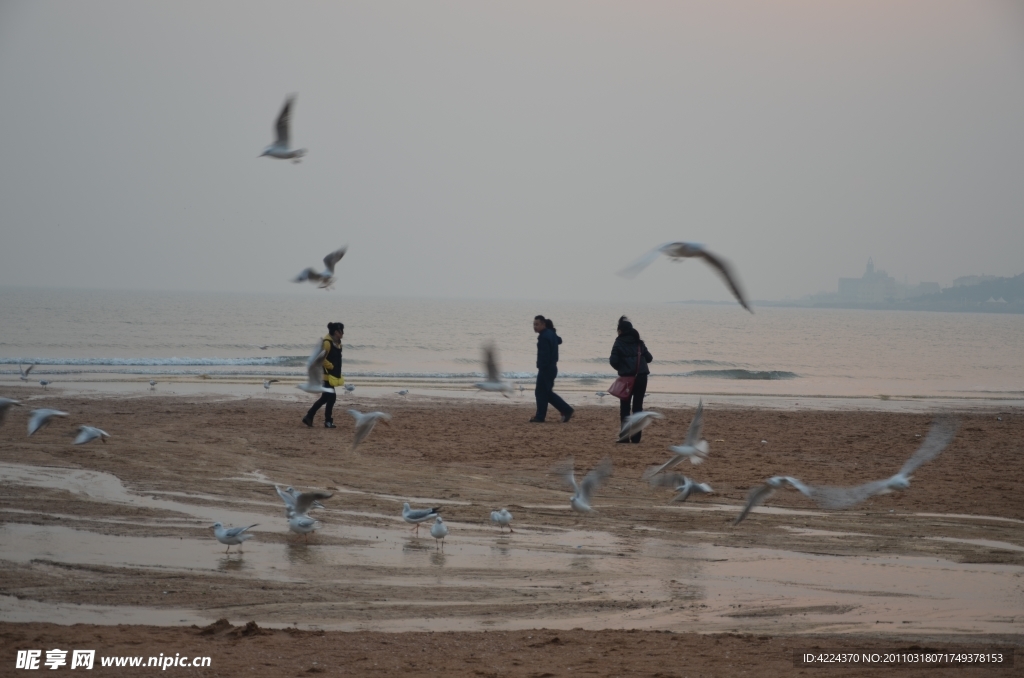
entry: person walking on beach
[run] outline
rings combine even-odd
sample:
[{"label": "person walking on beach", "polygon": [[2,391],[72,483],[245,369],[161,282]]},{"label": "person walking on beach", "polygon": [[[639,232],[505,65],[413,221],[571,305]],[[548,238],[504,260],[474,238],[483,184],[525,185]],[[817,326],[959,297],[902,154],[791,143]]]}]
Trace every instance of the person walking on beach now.
[{"label": "person walking on beach", "polygon": [[344,335],[344,324],[339,322],[332,322],[327,324],[328,334],[323,338],[322,350],[327,353],[323,363],[323,387],[332,389],[322,393],[320,397],[309,410],[301,421],[308,427],[313,427],[313,419],[320,407],[325,406],[325,428],[335,428],[333,420],[333,409],[337,396],[335,389],[345,384],[341,371],[342,367],[342,339]]},{"label": "person walking on beach", "polygon": [[[647,364],[653,361],[653,357],[640,337],[639,333],[624,314],[618,321],[617,330],[618,336],[613,345],[610,357],[610,366],[616,370],[619,376],[636,377],[631,397],[620,400],[620,424],[632,413],[643,412],[643,402],[650,372]],[[623,442],[640,443],[641,431],[627,439],[621,439],[617,442]]]},{"label": "person walking on beach", "polygon": [[537,411],[535,416],[530,419],[530,423],[541,423],[545,421],[547,409],[549,403],[561,413],[561,421],[566,424],[572,417],[575,410],[553,391],[554,382],[557,375],[558,345],[562,343],[562,339],[556,334],[553,322],[541,315],[537,315],[534,320],[533,328],[538,335],[537,365],[538,373],[535,391],[537,405]]}]

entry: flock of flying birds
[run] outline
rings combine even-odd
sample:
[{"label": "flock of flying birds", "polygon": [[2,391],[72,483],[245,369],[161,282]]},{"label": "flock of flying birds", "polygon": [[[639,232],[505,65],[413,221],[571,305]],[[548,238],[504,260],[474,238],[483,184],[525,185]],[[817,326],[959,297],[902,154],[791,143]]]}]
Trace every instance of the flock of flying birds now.
[{"label": "flock of flying birds", "polygon": [[[952,440],[958,425],[951,419],[939,419],[934,423],[919,449],[908,459],[899,472],[888,478],[850,487],[811,486],[791,476],[774,476],[749,491],[746,503],[733,524],[741,523],[754,507],[764,503],[775,491],[788,486],[807,496],[823,508],[838,509],[853,507],[879,494],[908,489],[913,471],[940,454]],[[710,447],[702,437],[704,409],[701,401],[682,444],[668,447],[672,455],[665,463],[647,470],[642,476],[654,487],[669,487],[676,493],[672,500],[680,503],[695,494],[710,494],[713,488],[673,470],[685,460],[696,466],[708,458]],[[703,259],[721,278],[744,309],[753,312],[730,264],[698,243],[673,242],[656,247],[618,273],[632,279],[663,254],[676,263],[688,258]],[[308,513],[334,494],[319,491],[303,492],[274,485],[284,505],[289,530],[307,539],[321,524]],[[612,474],[612,460],[606,459],[577,482],[571,458],[558,474],[571,489],[570,508],[580,513],[591,513],[594,493]],[[275,141],[260,155],[299,162],[307,150],[290,148],[290,122],[294,96],[287,99],[275,123]],[[294,278],[294,282],[308,282],[326,290],[332,289],[336,280],[335,269],[348,250],[346,245],[324,256],[322,272],[309,267]],[[508,398],[514,387],[502,378],[493,343],[483,347],[484,380],[474,385],[479,391],[500,393]],[[438,508],[413,509],[405,502],[401,516],[418,533],[420,524],[433,521],[430,531],[442,550],[448,531]],[[326,354],[318,342],[307,362],[307,381],[296,387],[313,395],[334,390],[323,385],[323,364]],[[368,437],[378,422],[386,424],[393,418],[388,413],[377,411],[364,413],[349,408],[354,421],[353,452]],[[625,418],[618,439],[626,440],[665,416],[655,411],[642,411]],[[211,526],[216,539],[229,548],[251,539],[251,525],[244,527],[225,527],[219,522]],[[28,436],[35,434],[55,417],[70,416],[66,412],[50,409],[35,409],[29,414]],[[79,445],[98,439],[104,443],[109,434],[100,429],[82,424],[72,444]],[[491,521],[511,532],[512,514],[504,508],[490,512]],[[22,405],[16,400],[0,397],[0,425],[11,407]],[[21,370],[20,380],[27,381],[33,366]],[[268,392],[277,379],[268,379],[262,384]],[[345,384],[344,389],[350,393],[356,387]],[[41,380],[44,389],[50,382]]]}]

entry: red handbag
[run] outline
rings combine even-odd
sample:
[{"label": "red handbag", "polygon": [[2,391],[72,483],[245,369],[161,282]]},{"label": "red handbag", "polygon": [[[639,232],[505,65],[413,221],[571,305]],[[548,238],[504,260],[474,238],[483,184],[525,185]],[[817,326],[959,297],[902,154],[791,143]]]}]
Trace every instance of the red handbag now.
[{"label": "red handbag", "polygon": [[635,381],[639,373],[640,363],[642,356],[642,344],[638,344],[638,351],[636,367],[636,374],[633,376],[619,376],[608,389],[608,393],[622,400],[626,400],[631,397],[635,385]]}]

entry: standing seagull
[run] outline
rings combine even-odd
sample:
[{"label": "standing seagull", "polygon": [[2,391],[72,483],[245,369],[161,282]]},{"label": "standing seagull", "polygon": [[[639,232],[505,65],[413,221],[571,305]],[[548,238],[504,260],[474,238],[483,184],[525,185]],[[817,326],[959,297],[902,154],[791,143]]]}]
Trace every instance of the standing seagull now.
[{"label": "standing seagull", "polygon": [[290,149],[290,129],[291,107],[296,97],[290,96],[286,101],[275,123],[276,140],[264,150],[260,157],[267,156],[279,159],[289,159],[297,164],[306,153],[306,149]]},{"label": "standing seagull", "polygon": [[362,413],[354,409],[349,409],[347,412],[355,418],[355,430],[352,448],[353,452],[368,436],[375,426],[378,420],[383,421],[385,424],[391,420],[391,415],[386,413],[377,411],[365,413]]},{"label": "standing seagull", "polygon": [[594,469],[584,477],[581,483],[576,482],[572,460],[570,459],[568,467],[562,474],[564,482],[574,490],[574,494],[570,499],[571,509],[581,513],[588,513],[592,511],[591,504],[593,492],[612,474],[612,463],[610,459],[606,458]]},{"label": "standing seagull", "polygon": [[39,409],[31,411],[28,423],[28,436],[31,436],[42,428],[49,424],[51,418],[57,416],[64,417],[68,416],[68,413],[51,409]]},{"label": "standing seagull", "polygon": [[677,262],[687,258],[702,258],[713,267],[727,285],[739,303],[748,311],[753,312],[745,298],[737,277],[730,264],[707,250],[701,244],[684,242],[673,242],[656,247],[629,266],[618,273],[624,277],[633,278],[654,261],[659,254],[664,254]]},{"label": "standing seagull", "polygon": [[241,544],[254,536],[246,532],[259,524],[256,524],[245,527],[241,527],[225,528],[219,521],[211,526],[215,537],[221,544],[227,545],[226,554],[229,550],[231,545],[239,545],[239,552],[241,552]]},{"label": "standing seagull", "polygon": [[913,472],[922,465],[938,456],[951,443],[957,428],[957,422],[949,419],[939,419],[932,426],[919,448],[905,463],[898,473],[887,479],[875,481],[852,487],[813,487],[811,496],[821,507],[833,509],[847,508],[860,503],[875,495],[888,493],[894,490],[904,490],[908,488]]},{"label": "standing seagull", "polygon": [[17,400],[0,397],[0,424],[2,424],[7,412],[10,407],[15,406],[21,406],[21,402]]},{"label": "standing seagull", "polygon": [[619,436],[620,441],[624,441],[628,440],[633,436],[642,431],[652,423],[656,419],[664,419],[664,415],[657,412],[647,410],[635,413],[625,418],[622,425]]},{"label": "standing seagull", "polygon": [[156,386],[158,382],[154,380],[150,380],[149,385],[150,383],[151,390],[155,390],[155,386]]},{"label": "standing seagull", "polygon": [[712,488],[707,483],[698,483],[685,475],[675,473],[671,474],[659,474],[651,477],[649,481],[652,486],[664,486],[671,487],[678,493],[671,500],[675,502],[683,502],[692,494],[708,494],[713,492]]},{"label": "standing seagull", "polygon": [[19,377],[21,381],[27,381],[29,374],[35,366],[34,364],[31,364],[26,367],[28,368],[23,368],[19,364],[20,377]]},{"label": "standing seagull", "polygon": [[40,384],[46,391],[46,388],[51,382],[47,380],[40,380]]},{"label": "standing seagull", "polygon": [[498,524],[502,532],[506,526],[509,527],[510,533],[514,532],[510,524],[513,518],[512,514],[505,508],[498,510],[492,510],[490,516],[491,521]]},{"label": "standing seagull", "polygon": [[418,537],[419,524],[430,520],[439,517],[440,507],[412,510],[408,502],[403,504],[402,518],[406,522],[415,525],[414,529]]},{"label": "standing seagull", "polygon": [[748,494],[747,502],[740,514],[734,521],[732,525],[736,525],[743,521],[754,507],[763,503],[777,490],[788,484],[806,496],[811,497],[814,490],[795,478],[787,476],[774,476],[766,480],[764,484],[751,489]]},{"label": "standing seagull", "polygon": [[346,384],[343,386],[344,390],[348,393],[352,393],[355,389],[355,386],[350,384]]},{"label": "standing seagull", "polygon": [[101,442],[105,444],[105,439],[111,437],[108,433],[100,429],[82,424],[79,428],[79,432],[73,443],[75,445],[80,445],[85,444],[99,438]]},{"label": "standing seagull", "polygon": [[444,523],[442,518],[439,514],[436,518],[434,525],[432,525],[430,532],[435,539],[435,543],[437,546],[437,541],[440,540],[440,550],[443,551],[444,541],[445,537],[447,536],[449,531],[447,527]]},{"label": "standing seagull", "polygon": [[322,348],[319,342],[314,348],[306,364],[307,370],[307,382],[296,386],[307,393],[316,393],[333,392],[334,389],[323,386],[324,375],[323,370],[323,364],[327,354]]},{"label": "standing seagull", "polygon": [[298,512],[293,508],[289,508],[286,512],[288,519],[289,530],[297,534],[303,535],[304,540],[308,542],[308,535],[318,529],[319,523],[316,519],[312,518],[304,513]]},{"label": "standing seagull", "polygon": [[662,465],[645,474],[649,477],[667,470],[673,468],[685,459],[698,466],[708,455],[709,449],[707,441],[702,439],[703,413],[702,401],[700,401],[683,443],[677,446],[670,446],[669,449],[674,456]]},{"label": "standing seagull", "polygon": [[486,377],[484,381],[473,385],[478,389],[488,392],[499,392],[507,398],[513,389],[511,385],[501,379],[501,374],[496,361],[496,350],[493,344],[489,344],[483,348],[484,365]]},{"label": "standing seagull", "polygon": [[309,267],[302,271],[292,282],[300,283],[308,281],[312,283],[317,283],[320,289],[332,289],[336,279],[334,274],[336,265],[344,256],[347,250],[347,245],[325,256],[323,260],[325,268],[322,272],[317,272],[314,268]]}]

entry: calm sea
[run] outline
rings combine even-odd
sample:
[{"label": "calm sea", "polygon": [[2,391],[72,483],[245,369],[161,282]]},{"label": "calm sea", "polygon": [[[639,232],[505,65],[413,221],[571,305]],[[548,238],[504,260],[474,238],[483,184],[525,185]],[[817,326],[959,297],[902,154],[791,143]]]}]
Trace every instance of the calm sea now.
[{"label": "calm sea", "polygon": [[713,394],[1020,398],[1024,393],[1024,315],[759,308],[753,316],[736,306],[677,304],[637,304],[356,298],[317,290],[294,296],[166,292],[134,292],[0,288],[0,380],[9,381],[18,374],[17,364],[37,364],[33,375],[58,381],[103,381],[155,375],[235,377],[302,376],[304,361],[331,321],[345,322],[344,367],[349,382],[465,385],[480,376],[480,346],[494,340],[505,377],[528,384],[535,374],[532,317],[539,313],[553,318],[561,338],[560,389],[604,390],[615,376],[607,362],[619,314],[629,314],[653,354],[651,390],[674,393]]}]

